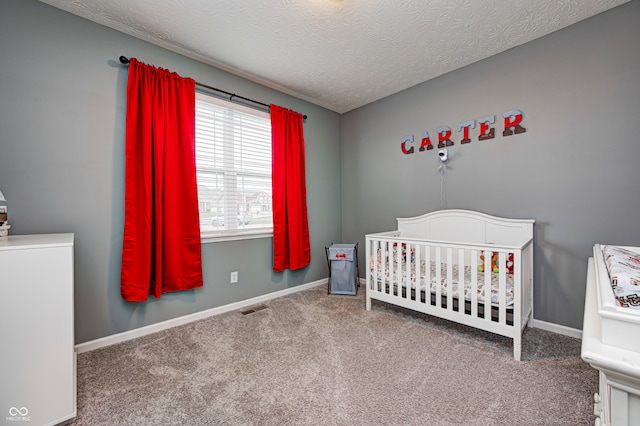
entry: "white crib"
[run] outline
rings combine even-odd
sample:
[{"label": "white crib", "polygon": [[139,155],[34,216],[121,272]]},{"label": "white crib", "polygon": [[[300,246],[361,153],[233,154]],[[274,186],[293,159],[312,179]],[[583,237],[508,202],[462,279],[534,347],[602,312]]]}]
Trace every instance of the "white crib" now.
[{"label": "white crib", "polygon": [[[371,310],[371,300],[375,299],[508,337],[513,338],[514,359],[520,360],[522,330],[533,317],[533,220],[505,219],[467,210],[442,210],[411,218],[397,218],[398,228],[394,231],[366,235],[366,309]],[[484,253],[484,263],[479,259]]]}]

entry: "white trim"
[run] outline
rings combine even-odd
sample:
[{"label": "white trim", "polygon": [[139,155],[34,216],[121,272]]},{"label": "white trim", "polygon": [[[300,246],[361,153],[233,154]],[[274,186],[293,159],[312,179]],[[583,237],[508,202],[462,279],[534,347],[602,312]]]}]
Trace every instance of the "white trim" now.
[{"label": "white trim", "polygon": [[201,232],[201,244],[211,243],[231,241],[252,239],[267,238],[273,238],[273,229],[268,230],[262,230],[250,232],[245,231],[241,232],[233,233],[223,233],[205,232]]},{"label": "white trim", "polygon": [[327,278],[300,285],[248,299],[213,308],[157,323],[116,334],[75,345],[76,353],[82,353],[109,346],[143,336],[151,334],[171,328],[232,311],[240,309],[266,301],[322,285],[327,285]]},{"label": "white trim", "polygon": [[534,319],[533,322],[533,327],[563,335],[579,339],[582,339],[582,330],[576,329],[561,325],[556,324]]}]

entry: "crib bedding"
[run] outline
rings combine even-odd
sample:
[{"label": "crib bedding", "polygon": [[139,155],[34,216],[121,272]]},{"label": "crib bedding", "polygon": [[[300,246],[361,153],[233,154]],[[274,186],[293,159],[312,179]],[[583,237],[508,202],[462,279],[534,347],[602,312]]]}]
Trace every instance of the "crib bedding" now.
[{"label": "crib bedding", "polygon": [[[438,282],[436,262],[430,262],[430,279],[426,281],[426,262],[421,260],[419,281],[416,278],[415,269],[415,262],[412,258],[410,268],[410,283],[411,289],[415,290],[418,282],[420,291],[427,291],[427,281],[430,293],[436,294]],[[407,281],[406,263],[402,260],[399,267],[394,257],[392,270],[386,269],[383,277],[381,263],[377,262],[377,277],[378,283],[383,283],[404,286]],[[472,278],[472,268],[464,265],[464,299],[471,302],[473,293]],[[499,307],[499,274],[491,271],[491,304]],[[505,304],[507,308],[512,307],[514,299],[514,286],[512,274],[506,274],[506,285]],[[477,272],[477,300],[480,304],[485,302],[485,272]],[[452,268],[452,297],[460,297],[459,266],[455,263]],[[440,290],[442,296],[447,296],[448,292],[447,277],[447,265],[443,263],[440,266]],[[370,268],[372,275],[374,274],[373,259],[370,259]]]},{"label": "crib bedding", "polygon": [[640,254],[622,247],[606,245],[608,246],[602,246],[602,252],[611,282],[611,286],[617,301],[621,307],[640,310]]}]

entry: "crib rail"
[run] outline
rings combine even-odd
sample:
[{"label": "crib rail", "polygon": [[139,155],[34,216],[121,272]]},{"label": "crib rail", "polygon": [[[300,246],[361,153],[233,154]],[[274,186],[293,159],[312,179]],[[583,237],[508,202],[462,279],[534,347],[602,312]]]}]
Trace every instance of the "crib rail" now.
[{"label": "crib rail", "polygon": [[[521,244],[505,246],[493,244],[460,244],[443,241],[431,241],[401,237],[398,231],[366,235],[366,293],[367,309],[371,309],[371,299],[376,299],[510,337],[514,337],[514,352],[519,360],[521,330],[532,317],[533,293],[533,252],[532,239],[525,240]],[[484,262],[479,258],[484,253]]]}]

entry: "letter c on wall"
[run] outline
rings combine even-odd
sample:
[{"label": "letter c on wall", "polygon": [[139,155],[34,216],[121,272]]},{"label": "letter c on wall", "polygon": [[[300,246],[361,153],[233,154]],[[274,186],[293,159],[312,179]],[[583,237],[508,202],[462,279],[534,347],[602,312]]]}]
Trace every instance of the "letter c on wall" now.
[{"label": "letter c on wall", "polygon": [[[407,154],[406,155],[414,153],[414,145],[413,147],[414,140],[414,136],[412,135],[410,136],[405,136],[402,140],[401,147],[403,154]],[[407,148],[407,144],[410,144],[411,146],[408,150]]]}]

